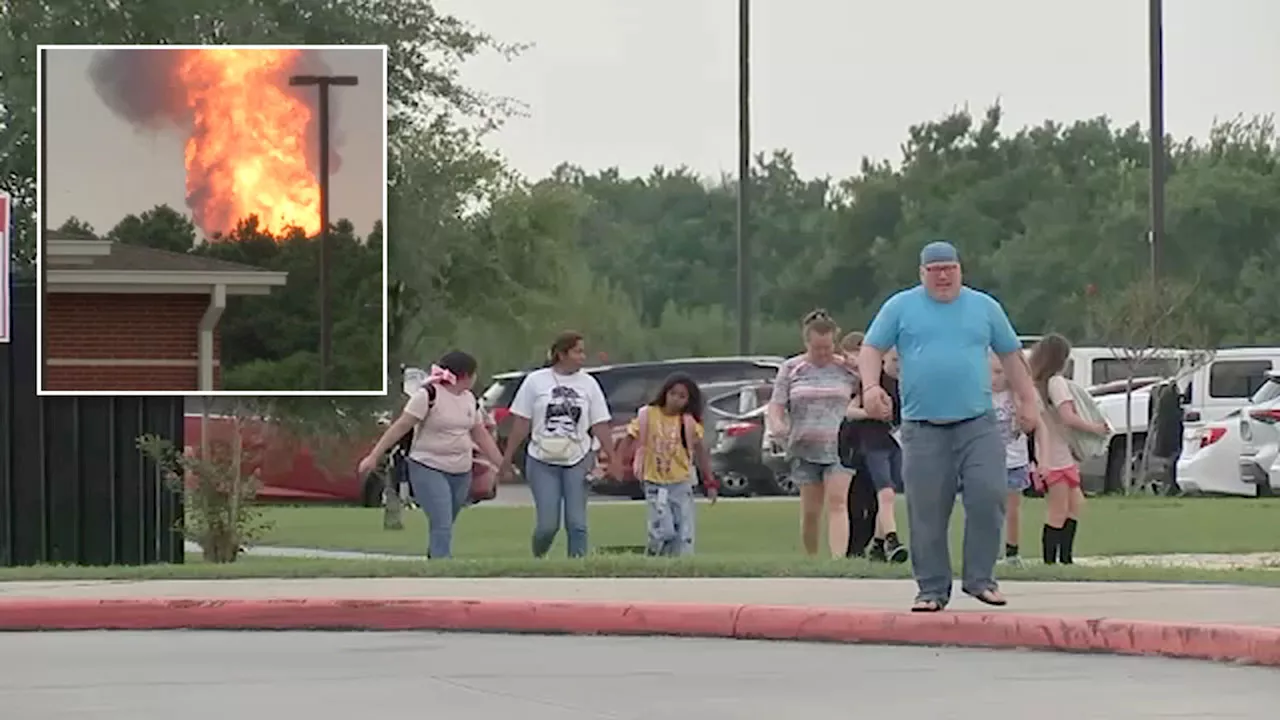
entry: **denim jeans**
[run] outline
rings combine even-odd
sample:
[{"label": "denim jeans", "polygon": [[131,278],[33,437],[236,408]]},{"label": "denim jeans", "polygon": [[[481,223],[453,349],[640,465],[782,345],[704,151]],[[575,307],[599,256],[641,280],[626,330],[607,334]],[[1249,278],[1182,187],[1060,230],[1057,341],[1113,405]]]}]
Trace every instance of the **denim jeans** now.
[{"label": "denim jeans", "polygon": [[693,481],[672,484],[644,483],[644,491],[647,507],[647,518],[648,536],[647,553],[651,555],[674,556],[693,554],[696,511]]},{"label": "denim jeans", "polygon": [[451,557],[451,547],[454,523],[460,511],[468,500],[472,473],[447,473],[427,466],[411,459],[407,463],[409,481],[415,499],[423,509],[428,519],[428,559],[441,559]]},{"label": "denim jeans", "polygon": [[891,448],[863,448],[863,454],[867,470],[876,492],[886,489],[893,489],[895,493],[902,494],[904,490],[902,475],[902,449],[895,443]]},{"label": "denim jeans", "polygon": [[569,557],[584,557],[588,548],[587,509],[587,474],[595,464],[595,453],[589,454],[572,467],[550,464],[526,456],[525,476],[534,500],[536,521],[532,539],[532,552],[535,557],[542,557],[549,551],[559,530],[562,513],[568,541],[567,553]]},{"label": "denim jeans", "polygon": [[970,420],[944,425],[905,421],[902,428],[903,451],[902,471],[908,508],[911,563],[918,588],[917,600],[949,601],[952,587],[952,574],[948,538],[949,524],[957,493],[962,485],[961,499],[964,511],[962,587],[966,593],[974,594],[998,588],[993,572],[1001,549],[1007,489],[1004,442],[993,412]]}]

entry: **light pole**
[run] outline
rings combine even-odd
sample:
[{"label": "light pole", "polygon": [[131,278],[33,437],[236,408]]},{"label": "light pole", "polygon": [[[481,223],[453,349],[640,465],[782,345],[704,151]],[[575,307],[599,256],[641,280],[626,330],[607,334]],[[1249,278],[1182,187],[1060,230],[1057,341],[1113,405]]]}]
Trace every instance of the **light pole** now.
[{"label": "light pole", "polygon": [[1152,283],[1156,283],[1163,258],[1163,244],[1165,232],[1165,202],[1166,162],[1164,143],[1165,132],[1164,124],[1163,61],[1162,0],[1149,0],[1148,26],[1149,40],[1150,166],[1150,268]]},{"label": "light pole", "polygon": [[331,261],[331,245],[329,235],[329,163],[330,141],[329,121],[330,105],[330,87],[335,86],[358,86],[358,77],[347,75],[297,75],[290,77],[290,86],[317,86],[319,93],[318,119],[320,139],[319,168],[320,200],[320,218],[321,228],[319,262],[320,324],[319,354],[320,358],[320,390],[329,390],[329,374],[331,367],[331,338],[332,330],[331,301],[329,283],[329,268]]},{"label": "light pole", "polygon": [[738,331],[738,352],[744,356],[751,352],[751,322],[752,316],[750,298],[750,197],[749,193],[750,165],[750,0],[738,0],[738,76],[739,82],[738,105],[739,126],[738,133],[738,189],[736,227],[737,235],[737,305],[739,326]]}]

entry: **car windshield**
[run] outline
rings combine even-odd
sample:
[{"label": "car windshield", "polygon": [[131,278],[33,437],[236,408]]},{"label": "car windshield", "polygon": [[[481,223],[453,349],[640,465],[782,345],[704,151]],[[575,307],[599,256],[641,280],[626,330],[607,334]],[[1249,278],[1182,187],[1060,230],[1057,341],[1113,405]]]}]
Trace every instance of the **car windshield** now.
[{"label": "car windshield", "polygon": [[1255,393],[1250,400],[1250,404],[1254,405],[1258,405],[1270,402],[1280,397],[1280,377],[1273,377],[1269,376],[1266,381]]}]

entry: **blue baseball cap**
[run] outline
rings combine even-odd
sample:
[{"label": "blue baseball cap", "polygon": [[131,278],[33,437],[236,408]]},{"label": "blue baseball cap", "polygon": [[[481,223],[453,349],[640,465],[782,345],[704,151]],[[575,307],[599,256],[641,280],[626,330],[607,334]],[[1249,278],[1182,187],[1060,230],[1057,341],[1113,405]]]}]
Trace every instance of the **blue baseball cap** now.
[{"label": "blue baseball cap", "polygon": [[920,264],[923,266],[938,263],[959,263],[959,256],[957,250],[950,242],[940,240],[931,242],[924,247],[920,254]]}]

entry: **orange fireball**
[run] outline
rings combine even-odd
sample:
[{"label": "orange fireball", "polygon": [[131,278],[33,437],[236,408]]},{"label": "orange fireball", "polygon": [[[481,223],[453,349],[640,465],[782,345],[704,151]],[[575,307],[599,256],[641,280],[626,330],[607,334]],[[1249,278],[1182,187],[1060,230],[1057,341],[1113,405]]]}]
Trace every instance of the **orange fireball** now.
[{"label": "orange fireball", "polygon": [[308,236],[320,233],[320,184],[307,163],[308,126],[312,109],[288,91],[288,70],[297,60],[300,50],[210,48],[185,51],[176,71],[193,119],[192,132],[184,147],[188,198],[197,225],[207,233],[226,232],[251,215],[257,215],[259,229],[278,237],[291,227],[301,228]]}]

